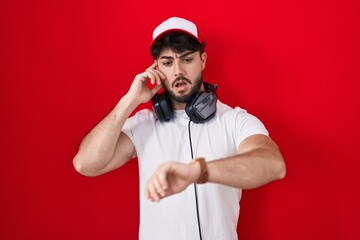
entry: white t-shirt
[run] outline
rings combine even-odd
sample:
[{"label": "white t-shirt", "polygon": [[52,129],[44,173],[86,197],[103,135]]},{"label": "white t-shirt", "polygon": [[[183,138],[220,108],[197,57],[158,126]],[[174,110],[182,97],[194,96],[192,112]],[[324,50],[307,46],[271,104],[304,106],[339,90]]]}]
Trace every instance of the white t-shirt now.
[{"label": "white t-shirt", "polygon": [[[123,130],[131,139],[135,147],[139,165],[140,185],[140,216],[139,239],[144,240],[199,240],[199,233],[197,220],[194,184],[190,185],[182,192],[165,198],[157,202],[151,202],[144,197],[144,186],[159,165],[168,161],[178,161],[184,163],[189,163],[191,159],[191,152],[189,136],[189,118],[184,110],[176,110],[174,118],[167,122],[163,123],[158,120],[154,112],[146,109],[140,111],[126,121]],[[194,157],[203,157],[209,161],[238,154],[238,147],[242,140],[254,134],[269,134],[260,120],[238,107],[232,108],[218,101],[215,117],[203,124],[190,123],[191,140]],[[202,238],[206,240],[232,240],[237,239],[237,224],[240,208],[239,203],[242,190],[218,184],[207,183],[197,185],[198,204]]]}]

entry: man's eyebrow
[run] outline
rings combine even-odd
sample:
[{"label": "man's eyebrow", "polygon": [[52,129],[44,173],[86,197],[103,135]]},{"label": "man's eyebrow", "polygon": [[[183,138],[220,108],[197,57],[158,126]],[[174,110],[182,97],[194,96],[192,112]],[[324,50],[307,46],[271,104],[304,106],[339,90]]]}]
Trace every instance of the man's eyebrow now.
[{"label": "man's eyebrow", "polygon": [[[186,52],[180,55],[179,58],[181,58],[185,57],[194,53],[195,52],[189,51],[187,52]],[[172,59],[175,57],[171,56],[169,56],[163,55],[165,56],[161,56],[160,59]]]},{"label": "man's eyebrow", "polygon": [[194,53],[193,51],[190,51],[186,52],[180,55],[179,57],[181,58],[185,57]]},{"label": "man's eyebrow", "polygon": [[164,55],[166,56],[161,56],[160,59],[173,59],[173,57],[172,56],[168,56]]}]

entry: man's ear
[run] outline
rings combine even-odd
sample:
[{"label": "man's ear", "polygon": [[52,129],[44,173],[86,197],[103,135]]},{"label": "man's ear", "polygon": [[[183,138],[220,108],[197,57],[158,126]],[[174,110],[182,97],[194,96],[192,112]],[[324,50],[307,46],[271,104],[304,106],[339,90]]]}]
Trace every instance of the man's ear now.
[{"label": "man's ear", "polygon": [[200,56],[202,63],[202,70],[206,69],[205,68],[207,56],[206,52],[203,52]]}]

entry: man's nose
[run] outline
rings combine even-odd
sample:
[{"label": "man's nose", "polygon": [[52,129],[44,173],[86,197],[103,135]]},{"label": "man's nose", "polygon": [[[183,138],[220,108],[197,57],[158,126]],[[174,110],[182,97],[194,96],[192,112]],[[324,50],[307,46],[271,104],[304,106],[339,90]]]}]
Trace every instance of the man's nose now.
[{"label": "man's nose", "polygon": [[183,76],[184,75],[184,71],[181,65],[181,63],[182,62],[178,61],[176,63],[175,61],[174,68],[174,73],[175,77]]}]

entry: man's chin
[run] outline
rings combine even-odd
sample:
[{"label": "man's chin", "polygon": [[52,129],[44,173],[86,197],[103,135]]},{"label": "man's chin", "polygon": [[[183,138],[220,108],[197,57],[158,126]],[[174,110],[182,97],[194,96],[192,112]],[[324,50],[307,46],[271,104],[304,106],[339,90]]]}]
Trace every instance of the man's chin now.
[{"label": "man's chin", "polygon": [[178,103],[185,103],[185,104],[189,101],[193,94],[199,92],[202,82],[200,78],[192,88],[178,89],[174,88],[170,90],[166,89],[168,93],[172,100],[176,101]]},{"label": "man's chin", "polygon": [[173,100],[179,103],[187,103],[191,96],[191,94],[172,94],[170,95]]}]

